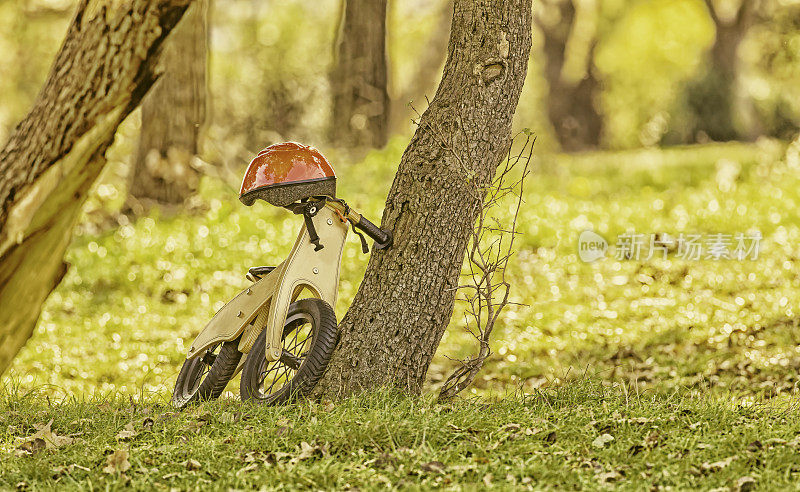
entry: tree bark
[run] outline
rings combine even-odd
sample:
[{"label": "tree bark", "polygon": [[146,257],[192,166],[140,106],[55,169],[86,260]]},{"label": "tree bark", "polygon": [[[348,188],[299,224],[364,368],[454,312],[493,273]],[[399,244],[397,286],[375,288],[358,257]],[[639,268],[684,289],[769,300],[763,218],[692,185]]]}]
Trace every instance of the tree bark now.
[{"label": "tree bark", "polygon": [[0,154],[0,375],[31,334],[44,301],[67,269],[62,259],[81,207],[92,184],[104,166],[104,152],[111,143],[117,126],[138,104],[157,76],[156,61],[160,45],[181,17],[191,0],[131,0],[127,2],[110,2],[106,0],[82,0],[48,77],[30,112],[16,128]]},{"label": "tree bark", "polygon": [[386,32],[386,0],[341,0],[345,3],[338,47],[337,64],[331,75],[331,85],[333,96],[333,112],[331,138],[337,144],[350,147],[381,147],[386,144],[388,136],[389,102],[387,87]]},{"label": "tree bark", "polygon": [[731,19],[724,18],[719,14],[712,0],[705,1],[716,30],[715,41],[709,53],[707,65],[698,78],[687,85],[687,101],[692,119],[689,137],[691,141],[703,141],[707,139],[723,141],[746,139],[745,132],[740,127],[737,116],[740,61],[738,55],[739,47],[755,18],[757,0],[744,0]]},{"label": "tree bark", "polygon": [[558,10],[558,15],[546,22],[538,12],[534,19],[543,35],[543,48],[545,60],[545,76],[548,86],[547,107],[548,117],[562,150],[569,152],[596,148],[600,145],[604,124],[603,117],[597,109],[597,103],[601,90],[593,60],[597,40],[593,39],[586,62],[587,66],[584,77],[578,81],[566,80],[563,75],[567,54],[567,45],[576,20],[576,10],[573,0],[560,0],[550,7]]},{"label": "tree bark", "polygon": [[141,212],[156,204],[179,205],[197,190],[200,174],[192,165],[192,160],[198,152],[198,146],[206,115],[207,22],[208,10],[208,0],[198,0],[188,10],[174,30],[164,48],[161,62],[165,69],[164,73],[142,102],[142,121],[138,149],[130,180],[129,206]]},{"label": "tree bark", "polygon": [[452,314],[457,285],[466,247],[484,196],[480,190],[489,185],[498,166],[510,148],[512,120],[525,79],[531,43],[531,0],[456,0],[447,59],[441,84],[402,158],[386,203],[382,224],[394,233],[394,247],[373,253],[363,281],[351,307],[340,324],[340,340],[327,371],[318,387],[318,395],[335,398],[378,386],[394,386],[407,393],[420,393],[429,365]]}]

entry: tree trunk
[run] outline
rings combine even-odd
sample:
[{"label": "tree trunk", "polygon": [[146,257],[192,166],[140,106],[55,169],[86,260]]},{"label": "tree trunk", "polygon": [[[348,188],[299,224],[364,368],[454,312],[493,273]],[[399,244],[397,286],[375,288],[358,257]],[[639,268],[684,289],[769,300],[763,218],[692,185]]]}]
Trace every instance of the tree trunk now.
[{"label": "tree trunk", "polygon": [[139,143],[131,178],[129,205],[140,213],[155,204],[179,205],[197,190],[200,174],[192,165],[192,160],[198,152],[198,143],[206,115],[207,18],[208,12],[208,0],[198,0],[188,10],[164,47],[161,64],[164,68],[164,73],[142,102],[142,121]]},{"label": "tree trunk", "polygon": [[337,144],[350,147],[381,147],[385,145],[388,135],[389,101],[387,88],[386,31],[386,0],[341,0],[346,2],[343,14],[336,66],[331,75],[331,84],[333,96],[333,112],[331,138]]},{"label": "tree trunk", "polygon": [[576,10],[573,0],[561,0],[549,7],[558,9],[558,15],[545,21],[539,13],[534,17],[543,35],[543,48],[545,60],[545,77],[548,84],[547,109],[548,117],[562,150],[569,152],[597,148],[601,141],[604,123],[602,116],[596,107],[601,89],[593,61],[597,39],[592,40],[586,63],[587,67],[583,78],[578,81],[565,80],[564,74],[569,38],[576,20]]},{"label": "tree trunk", "polygon": [[5,147],[0,152],[0,375],[33,332],[43,302],[62,277],[67,266],[61,260],[71,237],[72,229],[90,187],[104,166],[104,152],[113,140],[116,127],[136,106],[157,77],[155,66],[159,46],[180,18],[191,0],[131,0],[127,2],[110,2],[103,0],[82,0],[48,77],[30,112],[14,131]]},{"label": "tree trunk", "polygon": [[689,137],[691,141],[703,141],[707,139],[718,141],[740,140],[746,137],[745,132],[741,130],[737,115],[739,78],[739,47],[752,23],[755,16],[755,4],[758,0],[743,0],[739,9],[731,19],[721,17],[712,0],[705,0],[716,29],[716,38],[708,56],[708,64],[698,78],[690,83],[687,88],[687,101],[693,122]]},{"label": "tree trunk", "polygon": [[466,247],[484,195],[480,190],[488,186],[499,164],[509,150],[512,120],[525,79],[531,43],[531,0],[456,0],[446,65],[440,86],[402,158],[386,203],[382,224],[394,233],[394,247],[373,253],[363,281],[351,307],[340,324],[340,340],[329,367],[318,388],[320,395],[334,398],[377,386],[394,386],[407,393],[420,393],[429,365],[452,314],[457,285]]}]

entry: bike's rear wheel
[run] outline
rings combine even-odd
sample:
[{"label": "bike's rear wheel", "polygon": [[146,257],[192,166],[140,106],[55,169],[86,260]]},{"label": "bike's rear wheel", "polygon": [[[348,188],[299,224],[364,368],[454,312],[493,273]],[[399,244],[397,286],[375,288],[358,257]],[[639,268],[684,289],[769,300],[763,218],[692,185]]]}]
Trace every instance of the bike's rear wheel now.
[{"label": "bike's rear wheel", "polygon": [[218,398],[234,374],[242,355],[238,350],[239,338],[235,340],[218,343],[210,348],[203,354],[185,361],[177,378],[172,398],[172,405],[179,408],[202,401]]},{"label": "bike's rear wheel", "polygon": [[266,330],[262,331],[248,355],[243,368],[240,389],[242,400],[248,400],[263,404],[280,404],[309,395],[326,369],[335,348],[337,334],[335,313],[329,304],[319,299],[303,299],[290,305],[283,331],[283,351],[280,360],[268,362],[265,357]]}]

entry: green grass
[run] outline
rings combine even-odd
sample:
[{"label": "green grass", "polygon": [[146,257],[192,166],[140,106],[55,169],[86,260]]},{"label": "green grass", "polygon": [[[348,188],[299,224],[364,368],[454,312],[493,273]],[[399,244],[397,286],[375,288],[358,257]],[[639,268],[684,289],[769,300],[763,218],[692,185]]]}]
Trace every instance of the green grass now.
[{"label": "green grass", "polygon": [[[470,355],[475,343],[462,329],[463,307],[459,305],[429,372],[427,392],[420,401],[388,395],[365,396],[333,406],[309,403],[278,409],[254,408],[234,401],[238,382],[231,383],[227,399],[175,415],[165,405],[189,342],[225,301],[247,284],[243,274],[253,264],[277,264],[290,248],[300,223],[297,217],[262,204],[246,209],[236,199],[236,190],[219,180],[206,179],[192,212],[172,217],[153,215],[119,225],[104,211],[124,195],[113,178],[99,188],[67,257],[72,267],[46,305],[34,335],[5,376],[0,415],[0,489],[25,481],[33,487],[114,488],[118,486],[198,488],[378,488],[383,482],[406,488],[459,485],[478,490],[488,481],[502,488],[592,488],[614,486],[639,490],[650,483],[677,489],[728,487],[749,475],[764,489],[785,489],[797,480],[800,424],[795,418],[800,349],[800,210],[800,147],[765,141],[752,145],[735,144],[606,153],[537,156],[526,189],[519,227],[523,233],[509,272],[515,303],[504,313],[492,343],[493,354],[470,391],[478,399],[437,406],[430,399],[455,363],[449,358]],[[577,257],[577,236],[590,228],[613,243],[621,233],[762,233],[761,252],[756,261],[604,260],[585,265]],[[376,221],[406,141],[398,139],[357,163],[334,155],[341,196]],[[355,237],[345,251],[337,316],[343,316],[367,264]],[[55,432],[82,440],[57,449],[17,457],[19,444],[52,418]],[[129,450],[131,467],[123,476],[104,473],[108,452]],[[114,437],[130,423],[136,437],[120,442]],[[601,448],[591,445],[603,433],[615,438]],[[303,449],[314,455],[298,461]]]},{"label": "green grass", "polygon": [[[779,143],[763,142],[756,145],[735,144],[563,156],[537,156],[528,182],[520,221],[521,239],[509,272],[515,303],[503,315],[492,345],[494,354],[473,390],[481,394],[501,394],[510,386],[530,391],[581,373],[584,369],[668,388],[713,381],[715,389],[777,394],[793,390],[800,365],[798,317],[795,310],[800,301],[798,262],[800,258],[800,178],[795,149],[787,160]],[[54,396],[118,392],[125,395],[168,394],[189,342],[225,301],[247,284],[243,273],[252,265],[278,263],[290,248],[300,224],[298,217],[260,203],[249,209],[236,200],[236,190],[218,180],[206,179],[193,213],[161,218],[157,212],[129,224],[108,226],[108,213],[90,212],[66,257],[72,268],[45,306],[38,328],[6,376],[29,390],[45,383]],[[613,257],[588,265],[577,260],[577,236],[585,229],[593,229],[611,242],[622,232],[733,233],[759,229],[764,236],[758,261],[616,261]],[[357,164],[335,155],[341,196],[376,221],[405,142],[398,137],[383,151],[373,152]],[[446,356],[466,356],[475,345],[463,329],[463,306],[458,307],[428,376],[434,390],[454,365]],[[353,236],[345,251],[337,316],[343,316],[356,290],[367,261]],[[100,187],[90,209],[118,201],[123,193],[112,181]]]},{"label": "green grass", "polygon": [[[178,414],[156,403],[136,404],[122,399],[103,401],[70,400],[48,406],[39,395],[12,395],[0,419],[0,488],[12,488],[22,481],[34,490],[59,488],[116,489],[125,486],[140,489],[222,490],[235,489],[376,489],[388,486],[414,490],[456,486],[476,490],[491,484],[498,488],[573,489],[611,486],[626,490],[642,490],[654,486],[679,490],[733,486],[743,477],[751,477],[764,489],[792,489],[800,476],[800,423],[794,418],[796,402],[747,405],[704,396],[639,394],[634,387],[609,386],[591,378],[530,395],[513,395],[501,400],[464,400],[442,405],[425,398],[411,399],[384,393],[366,395],[335,404],[306,403],[287,407],[256,407],[229,400],[205,404]],[[36,425],[51,421],[56,436],[71,436],[72,443],[30,454],[19,450],[24,438],[36,433]],[[125,451],[130,468],[120,472],[107,465],[117,451]]]}]

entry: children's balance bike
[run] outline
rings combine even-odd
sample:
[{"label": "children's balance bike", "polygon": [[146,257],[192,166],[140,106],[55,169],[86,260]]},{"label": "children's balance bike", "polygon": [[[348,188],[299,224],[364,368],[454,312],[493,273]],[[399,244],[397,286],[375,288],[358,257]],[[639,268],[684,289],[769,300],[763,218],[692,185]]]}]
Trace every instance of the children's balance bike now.
[{"label": "children's balance bike", "polygon": [[362,232],[374,240],[376,250],[392,246],[392,235],[376,226],[335,196],[336,178],[331,165],[316,149],[295,143],[283,143],[266,148],[250,163],[241,186],[240,200],[250,207],[258,198],[303,216],[304,224],[287,259],[276,267],[251,267],[246,276],[253,283],[221,308],[193,342],[178,376],[171,403],[178,408],[200,401],[218,398],[230,380],[241,371],[240,392],[242,399],[267,404],[280,404],[309,394],[324,373],[337,341],[337,321],[333,308],[336,301],[341,260],[349,223],[360,238],[364,252],[369,252]]}]

